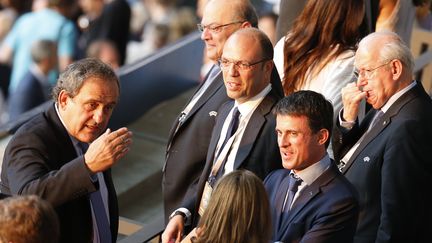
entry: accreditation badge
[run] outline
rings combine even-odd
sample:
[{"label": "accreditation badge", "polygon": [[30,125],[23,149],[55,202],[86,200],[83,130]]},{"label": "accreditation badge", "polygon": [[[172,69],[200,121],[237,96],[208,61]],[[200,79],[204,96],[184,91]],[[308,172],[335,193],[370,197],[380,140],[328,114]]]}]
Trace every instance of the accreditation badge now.
[{"label": "accreditation badge", "polygon": [[206,209],[208,205],[209,201],[210,200],[213,189],[209,183],[210,182],[206,181],[205,185],[201,199],[199,208],[198,212],[201,217],[203,216],[204,212]]}]

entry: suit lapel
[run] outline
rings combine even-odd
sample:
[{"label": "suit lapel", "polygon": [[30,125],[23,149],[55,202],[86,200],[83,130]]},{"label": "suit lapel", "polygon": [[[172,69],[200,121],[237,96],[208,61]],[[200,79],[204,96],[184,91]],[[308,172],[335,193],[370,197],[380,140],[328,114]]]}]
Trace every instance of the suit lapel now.
[{"label": "suit lapel", "polygon": [[257,141],[257,138],[260,133],[262,126],[265,124],[266,120],[265,116],[270,112],[273,106],[277,99],[274,97],[274,93],[273,88],[258,106],[251,116],[241,139],[240,145],[236,155],[234,165],[234,169],[238,169],[245,160],[250,153],[252,148]]},{"label": "suit lapel", "polygon": [[222,74],[221,72],[214,78],[213,82],[210,85],[197,102],[190,111],[188,115],[186,116],[184,121],[183,124],[187,122],[189,118],[190,117],[197,112],[197,110],[205,104],[220,88],[224,88]]},{"label": "suit lapel", "polygon": [[283,213],[283,206],[289,186],[289,173],[286,173],[285,175],[280,181],[279,185],[273,185],[275,188],[279,188],[277,190],[278,193],[275,195],[274,199],[275,203],[275,208],[272,210],[275,210],[274,216],[275,218],[275,224],[273,227],[277,233],[278,231],[279,233],[279,228],[282,226],[281,221],[284,216],[282,215]]},{"label": "suit lapel", "polygon": [[209,145],[209,150],[207,151],[211,151],[213,152],[207,154],[207,161],[211,161],[212,164],[214,160],[214,155],[216,151],[217,144],[219,140],[222,130],[222,128],[226,118],[234,105],[234,101],[230,101],[220,109],[220,113],[218,116],[218,118],[214,128],[213,131],[217,131],[218,133],[213,132],[211,138]]},{"label": "suit lapel", "polygon": [[[179,125],[179,119],[181,114],[178,115],[172,127],[171,128],[168,140],[170,144],[173,139],[175,136],[178,130],[180,130],[184,124],[188,122],[189,118],[191,117],[216,93],[219,89],[224,88],[223,82],[222,75],[220,72],[214,79],[214,80],[203,94],[184,119],[184,121]],[[187,102],[185,107],[190,103],[193,97],[197,91],[201,88],[204,83],[204,81],[196,90],[196,92],[191,97],[188,102]],[[206,82],[209,81],[206,78]],[[177,126],[180,126],[178,128],[177,130]]]},{"label": "suit lapel", "polygon": [[357,157],[369,143],[377,137],[391,122],[393,117],[397,115],[402,107],[410,101],[415,98],[419,96],[422,90],[421,84],[417,83],[412,89],[408,91],[397,100],[381,118],[377,123],[365,136],[351,157],[342,171],[343,174],[345,174],[351,166]]},{"label": "suit lapel", "polygon": [[[377,111],[375,110],[371,110],[367,115],[365,119],[364,118],[364,122],[361,126],[363,131],[362,134],[365,134],[363,138],[362,137],[363,135],[358,138],[362,140],[344,167],[341,172],[345,174],[347,170],[351,167],[355,159],[371,140],[372,141],[389,123],[386,113],[383,116],[370,131],[367,131],[369,126],[372,121],[374,116]],[[354,146],[357,142],[353,145]]]}]

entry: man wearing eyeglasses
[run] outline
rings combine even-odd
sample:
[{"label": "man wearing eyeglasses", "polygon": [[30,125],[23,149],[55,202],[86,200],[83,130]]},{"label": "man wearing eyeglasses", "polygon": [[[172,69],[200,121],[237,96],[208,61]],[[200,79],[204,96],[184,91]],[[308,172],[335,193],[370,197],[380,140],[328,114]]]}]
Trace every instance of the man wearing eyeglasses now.
[{"label": "man wearing eyeglasses", "polygon": [[[377,32],[369,35],[360,42],[355,58],[355,72],[358,77],[357,83],[350,84],[342,89],[343,108],[340,113],[338,128],[333,138],[335,158],[340,161],[339,166],[340,170],[359,192],[360,206],[359,221],[354,242],[430,242],[431,216],[432,197],[430,193],[432,173],[432,166],[430,157],[432,130],[432,101],[420,83],[412,80],[414,64],[410,50],[394,32]],[[359,122],[357,116],[360,102],[365,99],[373,108],[366,115],[363,121]]]},{"label": "man wearing eyeglasses", "polygon": [[[211,0],[205,7],[201,24],[198,24],[198,29],[202,32],[201,39],[206,43],[206,56],[215,63],[200,86],[179,115],[172,127],[169,137],[166,153],[166,160],[163,172],[163,191],[166,222],[168,222],[168,217],[181,203],[184,196],[190,197],[190,194],[186,194],[189,187],[195,186],[204,167],[212,130],[217,116],[219,107],[229,99],[224,88],[222,74],[220,68],[216,63],[221,56],[224,43],[229,36],[237,30],[242,28],[257,27],[257,16],[255,10],[248,0]],[[279,77],[276,72],[272,76],[272,84],[277,91],[283,94]]]},{"label": "man wearing eyeglasses", "polygon": [[275,117],[270,111],[281,97],[270,83],[271,75],[274,65],[272,61],[273,55],[273,47],[267,36],[256,28],[246,28],[237,31],[229,37],[225,44],[220,62],[227,94],[233,100],[224,104],[219,110],[208,151],[206,164],[197,186],[196,195],[185,199],[182,206],[183,211],[177,215],[173,215],[162,236],[162,242],[179,241],[184,225],[196,226],[198,219],[202,216],[211,197],[211,193],[218,179],[231,171],[239,169],[246,169],[253,172],[262,179],[270,172],[281,167],[281,159],[278,151],[277,138],[275,132]]}]

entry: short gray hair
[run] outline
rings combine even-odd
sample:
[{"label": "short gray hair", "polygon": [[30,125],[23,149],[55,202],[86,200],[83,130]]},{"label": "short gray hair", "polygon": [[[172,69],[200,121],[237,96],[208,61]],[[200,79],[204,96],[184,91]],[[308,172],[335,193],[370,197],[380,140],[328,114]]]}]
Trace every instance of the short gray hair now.
[{"label": "short gray hair", "polygon": [[400,60],[408,69],[409,73],[413,74],[414,66],[414,59],[410,50],[408,47],[398,34],[390,31],[381,31],[375,32],[370,34],[363,39],[367,40],[371,38],[382,37],[387,37],[386,42],[380,43],[379,52],[380,62],[385,63],[390,61],[396,59]]},{"label": "short gray hair", "polygon": [[72,97],[76,96],[82,86],[84,81],[90,78],[99,78],[106,82],[116,82],[120,92],[120,87],[118,78],[113,70],[110,66],[95,58],[86,58],[73,63],[69,65],[63,73],[61,73],[56,85],[53,89],[52,93],[52,97],[56,102],[61,91],[64,90]]},{"label": "short gray hair", "polygon": [[42,61],[55,55],[57,55],[56,51],[56,47],[57,45],[55,41],[49,40],[38,40],[33,43],[31,47],[31,55],[32,59],[35,63],[39,63]]}]

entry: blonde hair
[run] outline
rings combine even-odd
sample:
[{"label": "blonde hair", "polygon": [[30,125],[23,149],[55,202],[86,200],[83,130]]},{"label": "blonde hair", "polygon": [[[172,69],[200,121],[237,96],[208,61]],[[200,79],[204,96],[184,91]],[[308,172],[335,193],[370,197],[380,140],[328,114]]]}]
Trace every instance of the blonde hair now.
[{"label": "blonde hair", "polygon": [[223,177],[218,183],[212,195],[209,205],[199,223],[200,230],[197,239],[192,242],[233,243],[240,243],[244,242],[253,243],[269,242],[271,231],[271,221],[268,197],[262,182],[258,177],[251,172],[246,170],[237,170]]}]

